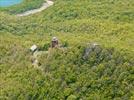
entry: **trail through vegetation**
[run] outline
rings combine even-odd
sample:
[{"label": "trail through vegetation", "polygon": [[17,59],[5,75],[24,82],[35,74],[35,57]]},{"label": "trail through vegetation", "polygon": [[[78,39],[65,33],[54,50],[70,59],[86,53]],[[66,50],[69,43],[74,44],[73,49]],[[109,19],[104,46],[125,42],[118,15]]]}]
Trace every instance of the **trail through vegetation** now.
[{"label": "trail through vegetation", "polygon": [[38,13],[44,10],[50,6],[52,6],[54,2],[49,0],[45,0],[45,4],[44,2],[43,5],[39,8],[28,11],[24,12],[20,14],[18,14],[16,15],[22,17],[23,16],[27,16],[33,14]]}]

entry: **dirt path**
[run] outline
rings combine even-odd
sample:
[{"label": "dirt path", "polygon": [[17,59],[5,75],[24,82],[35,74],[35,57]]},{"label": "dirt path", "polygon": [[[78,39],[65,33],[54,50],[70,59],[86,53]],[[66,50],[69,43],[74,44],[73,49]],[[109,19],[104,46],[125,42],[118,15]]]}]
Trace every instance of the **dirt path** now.
[{"label": "dirt path", "polygon": [[20,17],[26,16],[40,12],[48,8],[48,7],[53,5],[55,3],[53,1],[47,0],[46,0],[44,4],[43,2],[43,4],[40,8],[27,11],[23,13],[19,14],[16,15]]}]

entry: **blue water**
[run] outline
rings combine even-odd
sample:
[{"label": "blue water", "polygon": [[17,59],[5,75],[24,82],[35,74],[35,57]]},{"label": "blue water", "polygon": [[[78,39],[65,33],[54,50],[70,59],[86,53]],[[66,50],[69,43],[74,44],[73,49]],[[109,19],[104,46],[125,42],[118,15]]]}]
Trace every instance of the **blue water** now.
[{"label": "blue water", "polygon": [[17,4],[21,3],[23,0],[0,0],[0,7],[7,7]]}]

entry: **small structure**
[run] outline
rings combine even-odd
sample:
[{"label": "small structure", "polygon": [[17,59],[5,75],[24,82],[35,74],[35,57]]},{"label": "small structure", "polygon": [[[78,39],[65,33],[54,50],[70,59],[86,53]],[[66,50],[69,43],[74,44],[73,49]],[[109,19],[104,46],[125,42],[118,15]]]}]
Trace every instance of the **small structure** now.
[{"label": "small structure", "polygon": [[55,37],[53,37],[51,43],[52,41],[51,47],[54,48],[58,46],[58,39]]},{"label": "small structure", "polygon": [[35,52],[37,50],[37,46],[36,45],[32,45],[34,46],[31,46],[30,50],[33,52]]}]

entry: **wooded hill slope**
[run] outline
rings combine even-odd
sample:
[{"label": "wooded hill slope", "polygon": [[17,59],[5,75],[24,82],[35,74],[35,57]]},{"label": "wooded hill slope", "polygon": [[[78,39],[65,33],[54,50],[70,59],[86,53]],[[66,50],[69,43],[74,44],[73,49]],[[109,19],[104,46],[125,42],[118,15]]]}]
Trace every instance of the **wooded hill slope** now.
[{"label": "wooded hill slope", "polygon": [[[54,5],[40,13],[25,17],[16,17],[15,14],[10,15],[5,9],[5,11],[1,10],[0,13],[0,81],[0,99],[4,100],[95,100],[134,100],[134,32],[134,0],[55,0]],[[61,44],[68,49],[64,51],[57,49],[51,50],[51,55],[49,60],[45,54],[40,57],[41,66],[44,70],[40,70],[33,67],[31,63],[31,54],[29,48],[34,44],[38,45],[41,50],[47,50],[50,42],[53,36],[57,36]],[[91,47],[87,43],[95,43],[99,44],[101,49],[99,53],[96,51],[92,51],[87,59],[83,59],[84,52],[85,48]]]}]

